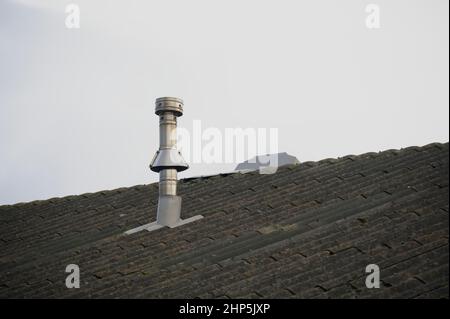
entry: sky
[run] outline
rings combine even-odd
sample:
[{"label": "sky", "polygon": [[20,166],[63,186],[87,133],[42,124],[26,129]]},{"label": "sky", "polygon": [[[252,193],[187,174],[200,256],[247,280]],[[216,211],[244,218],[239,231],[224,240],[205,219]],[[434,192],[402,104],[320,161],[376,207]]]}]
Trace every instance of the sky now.
[{"label": "sky", "polygon": [[[178,126],[192,132],[194,121],[200,120],[203,128],[215,128],[222,132],[227,128],[278,128],[278,151],[296,156],[300,162],[438,142],[447,142],[449,138],[449,15],[448,0],[340,0],[221,1],[201,0],[116,1],[112,0],[0,0],[0,204],[9,204],[155,182],[159,176],[147,168],[158,146],[158,120],[154,112],[154,99],[163,96],[174,96],[184,99],[184,115],[179,119]],[[232,171],[237,163],[191,163],[190,169],[179,174],[180,178]],[[72,3],[80,7],[80,28],[66,28],[66,6]],[[376,4],[380,9],[379,28],[367,28],[367,4]]]}]

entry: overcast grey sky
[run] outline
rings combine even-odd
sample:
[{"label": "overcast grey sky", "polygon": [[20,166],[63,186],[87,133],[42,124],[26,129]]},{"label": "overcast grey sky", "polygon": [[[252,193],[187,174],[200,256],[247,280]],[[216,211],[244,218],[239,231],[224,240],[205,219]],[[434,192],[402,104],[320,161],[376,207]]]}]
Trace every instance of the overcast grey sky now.
[{"label": "overcast grey sky", "polygon": [[[279,128],[279,151],[285,151],[304,161],[438,142],[448,142],[449,126],[449,86],[448,0],[390,0],[382,1],[340,0],[223,1],[199,0],[182,1],[42,0],[0,0],[0,205],[154,182],[158,176],[147,168],[158,146],[158,120],[154,113],[154,99],[161,96],[179,96],[185,100],[185,114],[179,121],[180,126],[191,129],[193,120],[201,120],[204,127],[231,128],[236,127]],[[232,170],[236,164],[213,165],[194,164],[180,178]],[[67,29],[65,8],[68,3],[78,4],[81,10],[81,29]],[[365,6],[370,3],[379,4],[380,10],[380,29],[367,29]]]}]

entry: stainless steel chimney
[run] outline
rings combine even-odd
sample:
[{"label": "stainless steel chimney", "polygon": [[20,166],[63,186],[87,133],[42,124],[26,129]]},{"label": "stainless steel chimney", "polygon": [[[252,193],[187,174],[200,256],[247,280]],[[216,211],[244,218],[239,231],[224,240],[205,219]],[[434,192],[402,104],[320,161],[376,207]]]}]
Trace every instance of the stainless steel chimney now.
[{"label": "stainless steel chimney", "polygon": [[128,235],[144,229],[151,231],[166,226],[172,228],[203,218],[200,214],[184,220],[181,219],[181,197],[177,195],[177,173],[185,170],[189,167],[177,149],[177,137],[176,133],[177,125],[177,117],[183,116],[183,102],[181,99],[172,97],[161,97],[156,100],[155,114],[159,116],[159,148],[152,160],[150,164],[150,169],[155,172],[159,172],[159,196],[156,222],[144,225],[126,232]]},{"label": "stainless steel chimney", "polygon": [[171,97],[163,97],[156,100],[155,114],[159,116],[159,137],[160,145],[150,165],[151,170],[159,173],[159,198],[157,216],[157,223],[161,225],[170,227],[179,223],[181,211],[181,197],[177,195],[177,172],[186,170],[188,166],[182,157],[180,152],[176,148],[176,140],[177,118],[183,115],[183,100]]}]

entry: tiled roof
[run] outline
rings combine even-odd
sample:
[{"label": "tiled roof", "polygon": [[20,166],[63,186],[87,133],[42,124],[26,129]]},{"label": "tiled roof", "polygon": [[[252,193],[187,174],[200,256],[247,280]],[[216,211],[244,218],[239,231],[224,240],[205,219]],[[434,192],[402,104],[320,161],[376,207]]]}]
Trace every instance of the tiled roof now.
[{"label": "tiled roof", "polygon": [[[226,174],[205,178],[186,179],[179,182],[180,194],[183,198],[183,218],[201,214],[205,218],[174,229],[164,228],[151,232],[143,231],[127,236],[123,232],[155,220],[159,185],[152,184],[95,193],[0,207],[0,297],[48,297],[52,298],[101,297],[202,298],[265,297],[300,298],[417,298],[448,297],[449,251],[448,241],[449,205],[448,184],[449,162],[448,143],[344,157],[281,167],[275,174],[261,176],[258,172]],[[68,290],[65,285],[67,264],[78,264],[81,272],[81,288]],[[377,264],[381,271],[381,288],[368,289],[365,285],[367,264]]]}]

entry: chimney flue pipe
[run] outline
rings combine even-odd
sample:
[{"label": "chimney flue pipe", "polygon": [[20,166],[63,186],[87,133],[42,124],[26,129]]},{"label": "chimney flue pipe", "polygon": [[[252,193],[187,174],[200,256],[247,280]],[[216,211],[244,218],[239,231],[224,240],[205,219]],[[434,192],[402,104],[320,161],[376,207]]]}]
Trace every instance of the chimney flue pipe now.
[{"label": "chimney flue pipe", "polygon": [[183,102],[181,99],[172,97],[164,97],[156,99],[155,114],[159,116],[159,148],[150,164],[150,169],[155,172],[159,172],[159,195],[156,221],[124,232],[129,235],[142,230],[153,231],[166,226],[172,228],[177,227],[202,218],[202,215],[198,215],[185,219],[181,219],[181,197],[177,195],[177,173],[188,169],[188,165],[184,160],[177,148],[177,137],[176,133],[177,125],[177,117],[183,116]]},{"label": "chimney flue pipe", "polygon": [[176,148],[177,141],[176,139],[177,117],[183,116],[183,102],[180,98],[167,97],[163,97],[156,100],[155,114],[159,116],[160,147],[150,165],[151,170],[159,173],[159,196],[157,216],[157,224],[164,226],[175,227],[181,223],[181,197],[177,195],[177,173],[185,170],[189,167],[182,157],[180,152]]}]

